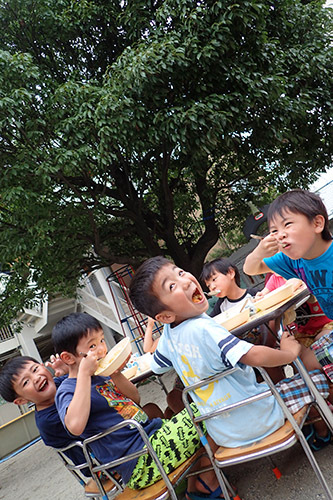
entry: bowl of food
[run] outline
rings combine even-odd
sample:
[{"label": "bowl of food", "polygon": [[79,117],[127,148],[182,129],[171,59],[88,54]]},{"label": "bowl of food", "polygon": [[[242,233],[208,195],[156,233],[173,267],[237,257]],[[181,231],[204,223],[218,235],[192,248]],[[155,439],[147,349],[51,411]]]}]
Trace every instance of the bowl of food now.
[{"label": "bowl of food", "polygon": [[212,318],[224,327],[229,331],[247,322],[250,316],[250,308],[245,308],[240,312],[238,307],[234,307]]},{"label": "bowl of food", "polygon": [[138,365],[134,365],[129,368],[126,369],[121,372],[127,379],[129,379],[133,378],[136,374],[138,369]]},{"label": "bowl of food", "polygon": [[264,310],[268,309],[278,304],[291,297],[293,294],[295,287],[293,283],[288,283],[287,283],[269,293],[254,303],[257,311]]},{"label": "bowl of food", "polygon": [[130,338],[126,337],[118,343],[110,350],[106,356],[99,361],[98,367],[96,371],[95,370],[95,375],[105,376],[109,376],[121,367],[125,363],[127,359],[131,354],[131,347]]}]

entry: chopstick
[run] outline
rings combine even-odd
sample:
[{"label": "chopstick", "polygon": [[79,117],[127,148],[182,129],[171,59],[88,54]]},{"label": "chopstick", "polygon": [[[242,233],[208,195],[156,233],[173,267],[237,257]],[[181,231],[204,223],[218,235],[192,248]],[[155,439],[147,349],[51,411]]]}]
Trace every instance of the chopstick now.
[{"label": "chopstick", "polygon": [[259,235],[254,234],[250,234],[250,237],[254,239],[260,240],[264,239],[264,237]]},{"label": "chopstick", "polygon": [[239,313],[243,311],[249,300],[249,298],[246,298],[246,299],[243,304],[239,311]]}]

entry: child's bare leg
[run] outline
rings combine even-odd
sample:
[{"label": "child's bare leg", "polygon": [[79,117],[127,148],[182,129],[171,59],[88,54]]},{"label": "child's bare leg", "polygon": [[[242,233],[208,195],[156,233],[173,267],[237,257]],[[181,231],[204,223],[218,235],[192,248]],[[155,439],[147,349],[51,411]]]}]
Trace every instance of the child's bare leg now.
[{"label": "child's bare leg", "polygon": [[[323,372],[322,367],[318,361],[313,351],[309,348],[302,346],[300,356],[307,371],[319,369]],[[315,429],[318,436],[322,437],[326,437],[329,431],[327,426],[323,420],[319,420],[313,424]],[[314,417],[319,416],[318,412],[315,408],[311,408],[310,413],[309,412],[310,417]],[[327,399],[331,402],[333,401],[333,393],[332,384],[330,384],[330,393]]]},{"label": "child's bare leg", "polygon": [[164,412],[164,416],[163,418],[168,420],[172,418],[175,414],[172,409],[168,406],[165,410]]},{"label": "child's bare leg", "polygon": [[314,341],[316,341],[323,336],[331,332],[329,331],[332,331],[332,328],[326,328],[328,329],[323,328],[318,334],[317,332],[316,338],[315,336]]},{"label": "child's bare leg", "polygon": [[266,368],[266,370],[268,374],[272,380],[274,384],[278,383],[280,381],[285,378],[285,374],[283,368],[278,366],[279,367],[274,367]]},{"label": "child's bare leg", "polygon": [[322,367],[318,361],[313,351],[309,348],[302,345],[301,350],[300,357],[307,371],[315,370],[316,369],[320,369],[322,372]]},{"label": "child's bare leg", "polygon": [[[313,422],[313,425],[308,428],[306,434],[309,445],[313,451],[318,451],[330,444],[332,436],[330,431],[325,422],[321,419],[318,419]],[[310,409],[310,417],[316,417],[320,415],[315,408]]]},{"label": "child's bare leg", "polygon": [[142,408],[147,415],[148,415],[149,419],[158,418],[164,418],[164,415],[160,408],[155,404],[153,403],[147,403],[147,404],[142,407]]},{"label": "child's bare leg", "polygon": [[184,404],[182,398],[182,391],[176,388],[175,388],[169,392],[166,399],[169,407],[172,411],[176,414],[180,412],[184,409]]},{"label": "child's bare leg", "polygon": [[[200,473],[199,476],[202,481],[214,492],[219,486],[218,480],[213,469],[208,471]],[[198,480],[196,476],[193,476],[188,479],[188,492],[198,492],[209,495],[209,490],[205,488],[201,481]],[[198,467],[198,470],[210,467],[212,467],[210,460],[207,456],[203,456],[200,460]],[[213,453],[218,449],[218,446],[212,439],[209,435],[206,435],[209,444]]]}]

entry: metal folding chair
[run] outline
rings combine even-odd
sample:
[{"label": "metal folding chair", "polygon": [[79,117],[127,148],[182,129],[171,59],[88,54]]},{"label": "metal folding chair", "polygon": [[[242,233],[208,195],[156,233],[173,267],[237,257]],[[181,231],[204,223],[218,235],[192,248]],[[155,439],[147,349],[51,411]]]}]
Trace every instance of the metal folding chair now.
[{"label": "metal folding chair", "polygon": [[[205,447],[221,486],[224,480],[221,476],[221,469],[228,466],[246,462],[274,454],[290,447],[299,441],[328,499],[333,500],[333,496],[301,429],[305,421],[311,405],[309,405],[301,410],[293,416],[290,412],[270,378],[264,369],[258,368],[269,389],[258,395],[250,397],[236,403],[228,405],[195,418],[189,402],[189,396],[198,389],[210,383],[231,375],[239,368],[235,367],[226,370],[216,376],[205,379],[184,388],[183,393],[183,400],[192,420]],[[204,434],[200,424],[204,421],[222,415],[226,412],[231,412],[236,409],[274,395],[283,412],[287,422],[279,429],[263,439],[250,445],[237,448],[230,448],[220,447],[214,455]]]},{"label": "metal folding chair", "polygon": [[[105,431],[84,440],[83,443],[83,451],[93,478],[102,490],[103,486],[97,473],[102,472],[108,475],[112,469],[116,469],[118,465],[140,457],[141,455],[149,453],[157,465],[162,477],[161,480],[149,487],[139,490],[134,490],[127,487],[120,494],[116,500],[151,500],[156,499],[163,500],[169,498],[173,500],[177,500],[177,494],[175,490],[200,458],[205,449],[201,449],[177,468],[177,469],[168,475],[165,471],[152,446],[146,433],[140,423],[132,419],[128,419],[121,422]],[[93,459],[93,454],[91,444],[126,426],[131,426],[137,428],[145,444],[144,448],[121,458],[107,463],[101,463],[97,464]],[[106,493],[101,499],[106,500],[109,498]]]},{"label": "metal folding chair", "polygon": [[[321,416],[332,433],[333,433],[333,415],[326,402],[313,382],[308,372],[304,366],[299,356],[292,364],[295,366],[298,372],[308,387],[312,397],[313,397],[313,403],[316,407]],[[283,318],[280,322],[280,326],[277,334],[279,340],[283,333],[285,328]],[[291,331],[287,324],[286,328]]]},{"label": "metal folding chair", "polygon": [[[333,434],[333,415],[326,402],[313,382],[310,376],[299,357],[292,363],[306,384],[313,398],[313,403],[330,430]],[[285,329],[292,333],[292,329],[288,325],[288,320],[285,318],[291,313],[295,314],[295,311],[299,310],[310,297],[310,293],[302,297],[281,315],[281,317],[276,319],[276,325],[277,331],[275,335],[278,342],[279,342]]]},{"label": "metal folding chair", "polygon": [[[91,500],[105,498],[111,499],[124,489],[121,483],[121,479],[113,474],[107,473],[102,481],[100,477],[98,482],[93,479],[90,471],[90,467],[92,463],[98,466],[98,462],[92,453],[88,464],[83,451],[83,443],[80,441],[75,441],[66,447],[56,450],[58,455],[64,464],[66,468],[84,488],[85,496]],[[82,462],[75,464],[70,457],[72,452],[76,448],[82,453]]]}]

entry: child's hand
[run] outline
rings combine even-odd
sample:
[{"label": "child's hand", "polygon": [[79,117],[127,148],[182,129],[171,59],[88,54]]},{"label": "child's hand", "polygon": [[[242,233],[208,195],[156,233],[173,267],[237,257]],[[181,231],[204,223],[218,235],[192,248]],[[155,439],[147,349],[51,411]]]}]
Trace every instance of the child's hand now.
[{"label": "child's hand", "polygon": [[269,235],[262,239],[256,249],[256,252],[260,252],[262,258],[269,257],[274,255],[280,250],[275,236],[270,234]]},{"label": "child's hand", "polygon": [[113,372],[111,376],[115,374],[120,373],[125,367],[130,359],[132,354],[130,354],[126,359],[122,365],[114,372]]},{"label": "child's hand", "polygon": [[301,346],[294,336],[290,334],[291,333],[284,331],[280,340],[280,350],[292,352],[294,356],[293,360],[294,359],[296,359],[299,355],[301,351]]},{"label": "child's hand", "polygon": [[262,298],[270,292],[271,291],[267,288],[265,286],[262,290],[257,292],[254,298],[253,297],[254,302],[261,299]]},{"label": "child's hand", "polygon": [[263,295],[262,291],[259,291],[259,293],[258,291],[253,299],[255,301],[256,301],[264,297],[264,293]]},{"label": "child's hand", "polygon": [[153,319],[154,318],[148,317],[147,327],[151,327],[149,328],[153,329],[155,325],[155,320]]},{"label": "child's hand", "polygon": [[81,373],[82,372],[83,372],[91,376],[94,375],[95,371],[97,370],[98,364],[98,360],[97,353],[94,352],[89,350],[87,354],[85,354],[81,361],[79,369]]},{"label": "child's hand", "polygon": [[68,366],[62,361],[58,353],[57,355],[52,355],[50,356],[50,360],[45,363],[45,366],[53,369],[56,377],[60,377],[60,376],[68,374],[69,370]]}]

